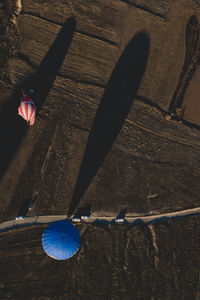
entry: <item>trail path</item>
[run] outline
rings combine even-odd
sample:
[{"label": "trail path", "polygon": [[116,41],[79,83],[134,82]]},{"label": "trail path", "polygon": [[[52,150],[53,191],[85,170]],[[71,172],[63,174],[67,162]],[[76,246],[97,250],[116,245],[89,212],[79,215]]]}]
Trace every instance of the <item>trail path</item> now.
[{"label": "trail path", "polygon": [[[72,219],[67,219],[66,215],[47,215],[45,216],[24,217],[23,219],[22,219],[6,221],[1,223],[0,226],[0,232],[9,230],[15,228],[34,225],[37,224],[42,224],[49,223],[60,220],[67,220],[73,223],[77,223],[78,222]],[[200,207],[178,211],[168,213],[152,215],[140,216],[129,216],[125,218],[125,223],[134,224],[132,223],[140,222],[147,223],[159,221],[181,217],[196,215],[200,214]],[[94,217],[96,216],[90,216],[90,218],[82,220],[81,219],[79,223],[90,224],[97,222],[107,223],[111,223],[115,222],[115,218],[114,218],[110,216],[105,216],[99,217],[101,216]],[[124,224],[122,223],[115,223],[118,224]]]}]

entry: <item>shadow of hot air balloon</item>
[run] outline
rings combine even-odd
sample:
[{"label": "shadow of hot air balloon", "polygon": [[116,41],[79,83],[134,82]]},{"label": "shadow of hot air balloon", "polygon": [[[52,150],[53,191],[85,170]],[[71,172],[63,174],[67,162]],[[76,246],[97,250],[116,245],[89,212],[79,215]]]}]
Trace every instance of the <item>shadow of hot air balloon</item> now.
[{"label": "shadow of hot air balloon", "polygon": [[17,115],[17,111],[20,97],[20,91],[23,87],[25,91],[31,88],[35,90],[33,98],[37,108],[37,112],[41,109],[61,66],[66,55],[72,40],[76,23],[75,19],[71,16],[65,23],[61,29],[49,50],[34,75],[15,88],[11,97],[5,101],[0,112],[0,139],[1,143],[0,150],[0,181],[10,164],[27,131],[27,126],[23,119]]},{"label": "shadow of hot air balloon", "polygon": [[72,40],[75,29],[76,22],[73,16],[66,21],[49,50],[43,60],[34,76],[24,84],[24,90],[34,89],[34,100],[37,107],[38,112],[41,108],[57,75],[66,55]]},{"label": "shadow of hot air balloon", "polygon": [[122,54],[113,71],[102,98],[93,123],[80,169],[68,213],[68,217],[74,212],[78,204],[97,172],[99,168],[103,163],[105,158],[121,129],[130,110],[142,79],[146,66],[149,52],[150,42],[148,36],[145,32],[138,32],[128,44]]}]

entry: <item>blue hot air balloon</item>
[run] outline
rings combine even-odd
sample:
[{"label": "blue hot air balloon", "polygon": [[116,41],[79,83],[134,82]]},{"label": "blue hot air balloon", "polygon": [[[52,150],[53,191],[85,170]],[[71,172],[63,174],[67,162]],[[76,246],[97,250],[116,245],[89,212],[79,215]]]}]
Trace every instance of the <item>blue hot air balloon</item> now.
[{"label": "blue hot air balloon", "polygon": [[50,224],[45,230],[42,237],[42,245],[45,252],[51,257],[58,260],[63,260],[67,259],[71,257],[76,253],[79,248],[80,244],[80,236],[78,231],[75,226],[68,222],[63,220],[64,221],[57,221]]}]

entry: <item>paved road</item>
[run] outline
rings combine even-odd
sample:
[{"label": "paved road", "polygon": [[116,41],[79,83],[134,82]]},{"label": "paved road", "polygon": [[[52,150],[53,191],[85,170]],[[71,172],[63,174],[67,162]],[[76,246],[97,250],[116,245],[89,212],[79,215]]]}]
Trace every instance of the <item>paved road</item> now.
[{"label": "paved road", "polygon": [[[0,231],[6,231],[14,228],[34,225],[37,224],[43,224],[65,219],[73,223],[77,223],[77,220],[69,219],[67,219],[66,215],[51,215],[53,216],[45,215],[47,216],[42,216],[26,217],[22,219],[14,220],[7,221],[0,224]],[[129,216],[125,218],[125,223],[128,223],[133,224],[137,222],[149,223],[169,219],[188,216],[192,215],[196,215],[200,214],[200,207],[189,209],[188,209],[180,211],[176,211],[174,212],[161,214],[142,216]],[[115,222],[115,218],[108,216],[96,217],[92,216],[88,219],[80,220],[81,223],[88,224],[101,223],[99,222],[106,223],[111,223]],[[117,223],[120,224],[122,223]]]}]

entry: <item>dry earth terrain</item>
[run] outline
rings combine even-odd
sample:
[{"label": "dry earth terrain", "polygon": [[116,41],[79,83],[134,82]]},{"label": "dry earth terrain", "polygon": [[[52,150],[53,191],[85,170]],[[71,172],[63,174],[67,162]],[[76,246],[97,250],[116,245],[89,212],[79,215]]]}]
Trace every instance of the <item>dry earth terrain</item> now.
[{"label": "dry earth terrain", "polygon": [[105,226],[99,225],[77,225],[81,236],[81,247],[77,254],[70,260],[61,262],[53,260],[44,253],[41,244],[41,238],[45,225],[22,228],[1,233],[0,240],[1,261],[0,276],[1,299],[111,299],[139,299],[143,300],[162,299],[168,300],[187,299],[199,299],[199,266],[200,262],[199,249],[200,240],[199,235],[200,218],[194,216],[176,220],[171,220],[154,224],[116,225]]},{"label": "dry earth terrain", "polygon": [[[192,14],[200,14],[199,1],[113,0],[104,1],[80,0],[76,1],[26,0],[19,1],[0,1],[0,67],[1,71],[0,118],[0,217],[2,222],[23,215],[73,215],[85,210],[94,217],[115,216],[122,210],[129,216],[140,216],[172,212],[200,206],[199,201],[200,187],[199,183],[200,167],[200,131],[198,126],[166,118],[185,58],[185,27]],[[181,219],[165,221],[153,224],[117,225],[79,225],[82,241],[80,252],[68,262],[56,262],[46,256],[41,247],[41,235],[46,225],[14,229],[0,234],[1,244],[0,299],[141,299],[148,300],[199,299],[199,216],[188,216]],[[35,125],[29,128],[17,114],[21,89],[35,88],[34,97],[38,113]]]}]

